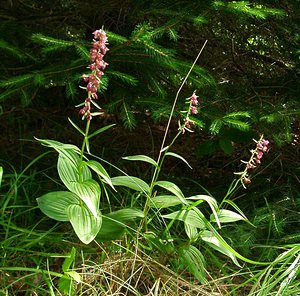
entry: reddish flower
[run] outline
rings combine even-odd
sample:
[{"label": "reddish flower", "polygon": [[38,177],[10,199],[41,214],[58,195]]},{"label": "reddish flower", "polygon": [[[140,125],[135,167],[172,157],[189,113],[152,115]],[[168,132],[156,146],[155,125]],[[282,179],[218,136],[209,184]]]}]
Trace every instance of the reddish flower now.
[{"label": "reddish flower", "polygon": [[84,106],[79,112],[83,117],[83,120],[85,117],[88,121],[92,119],[92,115],[90,111],[91,109],[91,104],[93,99],[97,99],[98,97],[97,93],[100,81],[100,78],[105,74],[101,71],[104,70],[108,64],[103,59],[104,56],[109,49],[106,46],[108,38],[104,30],[97,30],[93,32],[94,38],[92,43],[92,47],[90,50],[90,59],[91,63],[89,65],[89,69],[93,72],[87,75],[85,73],[82,77],[87,84],[86,89],[88,93],[88,97],[85,101]]},{"label": "reddish flower", "polygon": [[198,95],[197,97],[195,93],[193,93],[193,95],[191,97],[191,104],[195,106],[198,104],[198,99],[197,101],[198,97]]},{"label": "reddish flower", "polygon": [[198,112],[198,111],[197,107],[193,106],[191,108],[191,113],[193,114],[197,114]]}]

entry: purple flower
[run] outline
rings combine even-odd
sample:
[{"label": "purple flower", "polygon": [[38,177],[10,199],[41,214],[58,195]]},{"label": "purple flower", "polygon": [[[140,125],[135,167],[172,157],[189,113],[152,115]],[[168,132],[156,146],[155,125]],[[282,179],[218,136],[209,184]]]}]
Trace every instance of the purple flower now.
[{"label": "purple flower", "polygon": [[97,99],[98,97],[97,93],[100,82],[100,78],[104,75],[103,71],[108,64],[103,59],[104,56],[109,49],[106,46],[108,38],[104,30],[100,29],[93,32],[94,38],[92,43],[92,47],[90,50],[90,59],[91,63],[89,65],[89,69],[92,71],[89,75],[85,74],[82,76],[84,80],[87,84],[86,89],[88,93],[88,97],[85,101],[84,106],[79,112],[83,117],[83,119],[86,118],[89,122],[92,118],[91,109],[91,104],[93,99]]},{"label": "purple flower", "polygon": [[198,112],[198,111],[197,107],[193,106],[191,108],[191,113],[193,114],[197,114]]},{"label": "purple flower", "polygon": [[198,104],[198,99],[197,101],[198,97],[198,95],[197,97],[195,93],[193,93],[193,95],[191,97],[191,104],[195,106]]}]

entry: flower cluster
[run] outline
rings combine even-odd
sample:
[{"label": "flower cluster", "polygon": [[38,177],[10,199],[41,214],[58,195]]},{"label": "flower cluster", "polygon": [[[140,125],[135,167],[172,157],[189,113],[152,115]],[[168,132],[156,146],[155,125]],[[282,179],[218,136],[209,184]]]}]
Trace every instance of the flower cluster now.
[{"label": "flower cluster", "polygon": [[92,43],[92,47],[90,51],[90,61],[89,68],[91,71],[91,73],[87,75],[85,73],[82,77],[87,84],[86,89],[88,95],[84,102],[78,106],[84,106],[79,112],[83,119],[87,118],[87,122],[91,120],[93,116],[102,114],[102,112],[91,112],[91,104],[92,104],[101,111],[102,110],[93,100],[98,98],[97,92],[99,85],[101,82],[101,78],[104,74],[103,72],[108,64],[103,60],[104,55],[106,54],[109,49],[106,47],[108,39],[106,33],[102,29],[97,31],[93,32],[94,38]]},{"label": "flower cluster", "polygon": [[246,188],[245,186],[249,185],[251,182],[250,175],[251,171],[261,164],[261,160],[265,152],[269,151],[268,150],[269,141],[265,139],[264,139],[262,135],[259,140],[259,141],[254,140],[256,144],[256,148],[255,149],[250,151],[251,152],[251,156],[249,160],[250,161],[245,161],[241,160],[242,163],[246,164],[245,170],[242,172],[236,173],[234,174],[241,175],[240,180],[242,181],[242,185]]},{"label": "flower cluster", "polygon": [[198,97],[194,92],[191,97],[187,98],[189,106],[189,107],[188,111],[182,111],[182,113],[187,113],[187,114],[184,120],[184,124],[182,126],[179,121],[179,130],[183,131],[181,132],[184,133],[185,133],[185,129],[186,130],[190,132],[194,132],[191,129],[191,127],[196,123],[189,117],[191,114],[194,115],[198,114],[198,107],[197,109],[198,103]]}]

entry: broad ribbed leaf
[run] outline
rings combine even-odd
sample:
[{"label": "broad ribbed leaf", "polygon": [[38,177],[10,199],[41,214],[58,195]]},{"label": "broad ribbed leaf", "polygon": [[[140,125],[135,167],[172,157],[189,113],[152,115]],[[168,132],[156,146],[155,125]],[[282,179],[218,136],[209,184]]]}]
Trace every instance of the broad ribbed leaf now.
[{"label": "broad ribbed leaf", "polygon": [[68,206],[75,204],[79,204],[80,202],[80,198],[75,194],[71,192],[65,191],[58,191],[54,192],[51,192],[44,195],[36,199],[39,207],[44,214],[53,219],[60,221],[69,221],[69,219],[66,210]]},{"label": "broad ribbed leaf", "polygon": [[158,165],[156,161],[150,157],[145,155],[133,155],[135,156],[131,156],[123,157],[124,160],[139,161],[141,161],[149,163],[155,166],[156,167],[158,167]]},{"label": "broad ribbed leaf", "polygon": [[111,179],[109,175],[105,169],[99,162],[91,160],[91,161],[86,162],[87,166],[93,170],[95,172],[101,177],[102,177],[104,181],[108,184],[115,190],[115,189],[111,181]]},{"label": "broad ribbed leaf", "polygon": [[75,152],[71,150],[68,150],[63,153],[59,154],[57,167],[59,175],[62,181],[67,188],[71,191],[73,191],[73,186],[75,182],[83,181],[91,179],[92,177],[90,169],[86,166],[83,166],[81,172],[81,178],[79,175],[79,157]]},{"label": "broad ribbed leaf", "polygon": [[[235,212],[229,210],[223,209],[221,209],[218,213],[218,218],[221,223],[225,223],[238,221],[241,220],[245,220],[245,218],[239,214]],[[211,219],[211,221],[215,221],[215,217],[212,216]]]},{"label": "broad ribbed leaf", "polygon": [[201,252],[195,247],[191,245],[187,246],[179,249],[178,252],[180,256],[181,261],[187,266],[190,271],[201,283],[201,284],[205,284],[207,281],[206,282],[205,262],[206,264],[205,259]]},{"label": "broad ribbed leaf", "polygon": [[87,166],[83,166],[81,172],[81,179],[79,176],[79,169],[77,164],[80,158],[71,150],[66,152],[66,154],[60,154],[58,160],[58,165],[57,165],[60,178],[68,189],[72,192],[79,196],[86,205],[95,216],[97,215],[97,211],[99,207],[100,195],[101,193],[100,189],[99,184],[91,178],[91,172]]},{"label": "broad ribbed leaf", "polygon": [[198,229],[195,227],[189,224],[185,223],[184,224],[185,231],[190,240],[192,240],[196,238],[198,234]]},{"label": "broad ribbed leaf", "polygon": [[197,213],[192,209],[190,210],[182,210],[178,211],[168,214],[161,216],[168,219],[173,219],[182,221],[187,224],[188,224],[197,228],[204,229],[205,227],[205,221],[201,218],[199,214]]},{"label": "broad ribbed leaf", "polygon": [[98,211],[96,217],[83,205],[70,205],[67,209],[67,213],[74,230],[78,237],[83,243],[88,244],[95,238],[99,231],[101,227],[102,219],[100,211]]},{"label": "broad ribbed leaf", "polygon": [[[195,196],[189,197],[186,199],[191,200],[195,200],[200,202],[202,201],[206,201],[210,207],[213,213],[214,218],[215,216],[215,221],[216,221],[220,229],[221,227],[221,226],[220,222],[218,218],[218,214],[217,214],[219,209],[218,206],[217,201],[212,197],[208,195],[197,195]],[[198,202],[194,202],[196,203],[197,206],[198,204]]]},{"label": "broad ribbed leaf", "polygon": [[101,193],[99,184],[95,181],[91,179],[80,183],[76,181],[73,185],[72,192],[76,193],[85,204],[95,217],[97,216],[97,212],[99,208],[99,205]]},{"label": "broad ribbed leaf", "polygon": [[134,190],[146,193],[148,193],[150,192],[150,188],[148,184],[144,181],[136,177],[130,176],[119,176],[111,178],[112,184],[116,186],[122,186],[127,187]]},{"label": "broad ribbed leaf", "polygon": [[160,196],[156,196],[151,199],[151,203],[150,206],[152,207],[161,208],[165,208],[175,206],[181,204],[183,204],[182,199],[178,198],[177,196],[171,195],[158,195]]},{"label": "broad ribbed leaf", "polygon": [[177,185],[171,182],[167,181],[159,181],[154,184],[165,189],[169,191],[179,198],[180,199],[182,203],[187,205],[188,203],[185,199],[184,195],[180,189]]},{"label": "broad ribbed leaf", "polygon": [[208,243],[211,247],[222,253],[232,259],[233,262],[238,266],[240,266],[237,260],[235,255],[231,252],[230,248],[226,248],[226,247],[223,242],[222,244],[219,240],[211,231],[206,230],[204,231],[203,231],[201,235],[200,234],[201,239]]},{"label": "broad ribbed leaf", "polygon": [[136,209],[128,208],[127,210],[126,208],[113,212],[112,212],[106,215],[103,215],[103,219],[101,228],[97,236],[97,240],[103,241],[107,241],[112,240],[119,238],[122,234],[127,225],[126,225],[128,222],[140,219],[144,217],[144,215],[143,211]]},{"label": "broad ribbed leaf", "polygon": [[80,150],[77,146],[70,144],[65,144],[54,140],[42,139],[35,138],[36,140],[40,142],[45,146],[50,147],[54,149],[58,152],[60,153],[64,153],[64,151],[68,150],[72,150],[77,153],[80,154]]}]

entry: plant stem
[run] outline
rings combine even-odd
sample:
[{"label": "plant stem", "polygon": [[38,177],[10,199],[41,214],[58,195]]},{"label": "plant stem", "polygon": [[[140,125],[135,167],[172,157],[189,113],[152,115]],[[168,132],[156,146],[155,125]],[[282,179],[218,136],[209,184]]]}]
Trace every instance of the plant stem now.
[{"label": "plant stem", "polygon": [[179,131],[174,138],[170,144],[166,147],[164,147],[169,130],[171,122],[174,112],[178,99],[180,93],[189,76],[197,62],[205,47],[208,41],[207,39],[204,43],[197,56],[185,77],[180,86],[176,94],[172,107],[169,117],[164,135],[159,153],[157,161],[158,166],[154,169],[153,176],[151,181],[149,194],[145,203],[144,210],[144,218],[141,223],[140,228],[140,230],[143,226],[144,224],[147,229],[147,215],[149,210],[151,198],[153,194],[153,189],[158,178],[167,152],[168,152],[169,148],[171,147],[182,132],[183,131]]},{"label": "plant stem", "polygon": [[80,157],[79,170],[79,178],[82,179],[83,157],[85,148],[88,142],[88,137],[90,125],[90,121],[88,120],[87,119],[86,130],[85,128],[85,133],[81,149]]}]

